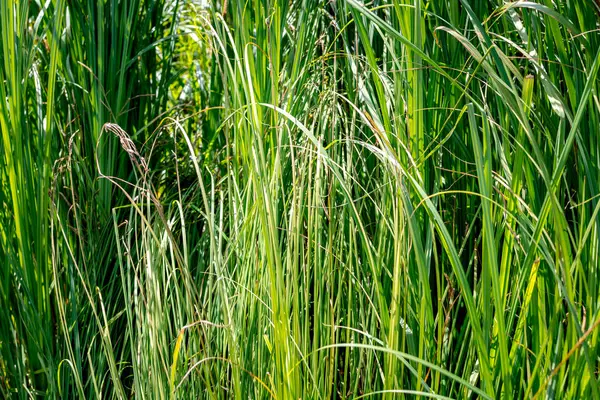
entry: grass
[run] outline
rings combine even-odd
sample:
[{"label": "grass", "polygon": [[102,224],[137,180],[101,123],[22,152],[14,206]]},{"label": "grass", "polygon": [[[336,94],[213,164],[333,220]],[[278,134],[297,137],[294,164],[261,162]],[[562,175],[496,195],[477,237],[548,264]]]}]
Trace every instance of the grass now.
[{"label": "grass", "polygon": [[31,1],[3,0],[0,11],[0,398],[307,398],[600,398],[600,185],[600,84],[600,4],[585,0],[491,1],[377,1],[267,0],[227,1],[165,0]]}]

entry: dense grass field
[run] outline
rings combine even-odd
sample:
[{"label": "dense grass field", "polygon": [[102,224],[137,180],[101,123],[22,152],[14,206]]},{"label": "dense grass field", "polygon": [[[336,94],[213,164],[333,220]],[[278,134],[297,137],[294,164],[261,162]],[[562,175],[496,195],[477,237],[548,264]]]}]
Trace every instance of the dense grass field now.
[{"label": "dense grass field", "polygon": [[401,398],[468,399],[517,398],[600,399],[600,0],[212,0],[0,0],[0,398],[149,399],[318,399]]}]

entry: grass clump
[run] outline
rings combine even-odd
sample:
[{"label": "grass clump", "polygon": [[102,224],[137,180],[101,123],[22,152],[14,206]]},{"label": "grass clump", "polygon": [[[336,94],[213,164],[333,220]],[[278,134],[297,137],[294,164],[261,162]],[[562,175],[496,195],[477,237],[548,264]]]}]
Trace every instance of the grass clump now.
[{"label": "grass clump", "polygon": [[225,1],[166,0],[32,1],[5,0],[0,5],[0,204],[0,393],[1,397],[148,398],[554,398],[599,398],[600,248],[600,103],[598,99],[600,56],[600,7],[591,1],[358,1],[285,0]]}]

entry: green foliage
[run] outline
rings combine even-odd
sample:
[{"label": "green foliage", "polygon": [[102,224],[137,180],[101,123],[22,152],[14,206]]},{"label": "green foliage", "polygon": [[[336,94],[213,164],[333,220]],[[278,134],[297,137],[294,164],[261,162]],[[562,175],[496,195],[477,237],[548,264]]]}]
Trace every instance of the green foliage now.
[{"label": "green foliage", "polygon": [[600,103],[598,99],[600,59],[600,6],[589,0],[498,1],[221,0],[206,4],[198,0],[1,1],[0,10],[0,398],[268,398],[289,399],[364,398],[600,398],[600,286]]}]

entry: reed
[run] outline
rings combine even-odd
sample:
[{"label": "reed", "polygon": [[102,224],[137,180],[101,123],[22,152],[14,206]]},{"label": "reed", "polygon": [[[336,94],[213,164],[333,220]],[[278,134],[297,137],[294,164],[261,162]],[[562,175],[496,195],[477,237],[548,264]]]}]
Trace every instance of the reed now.
[{"label": "reed", "polygon": [[264,0],[240,1],[158,0],[34,1],[0,1],[0,281],[0,397],[123,398],[307,398],[599,398],[600,268],[600,103],[598,99],[600,58],[600,7],[586,0],[493,1],[395,0],[382,1]]}]

